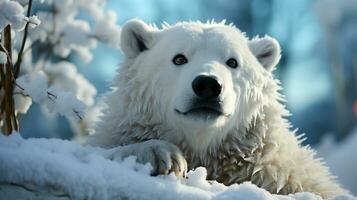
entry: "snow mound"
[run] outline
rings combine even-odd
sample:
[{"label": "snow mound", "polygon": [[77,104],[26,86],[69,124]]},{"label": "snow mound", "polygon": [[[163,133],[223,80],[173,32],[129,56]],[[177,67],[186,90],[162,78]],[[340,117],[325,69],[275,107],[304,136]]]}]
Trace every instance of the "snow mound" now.
[{"label": "snow mound", "polygon": [[[287,200],[292,199],[303,199],[316,200],[322,198],[310,193],[302,193],[286,196],[274,195],[248,182],[239,185],[235,184],[228,187],[214,181],[206,181],[206,168],[200,167],[188,173],[188,179],[179,179],[173,175],[153,177],[149,175],[151,166],[135,163],[135,157],[130,157],[119,163],[108,159],[113,150],[109,150],[93,147],[85,147],[70,141],[55,139],[23,139],[19,134],[15,133],[7,137],[0,134],[0,197],[7,199],[17,199],[22,195],[31,199],[28,193],[35,192],[33,199],[40,199],[39,196],[48,194],[43,192],[37,192],[44,188],[58,199],[154,199],[182,199],[186,200],[215,199],[223,200],[230,199],[248,199],[252,200],[275,199]],[[344,196],[337,199],[351,199],[353,198]],[[21,189],[13,190],[17,187]]]}]

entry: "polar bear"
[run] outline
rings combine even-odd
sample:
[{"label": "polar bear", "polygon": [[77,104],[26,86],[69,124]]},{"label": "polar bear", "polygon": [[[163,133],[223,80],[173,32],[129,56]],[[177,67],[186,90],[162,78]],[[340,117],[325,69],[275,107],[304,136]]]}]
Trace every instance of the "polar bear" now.
[{"label": "polar bear", "polygon": [[207,167],[208,179],[216,180],[227,185],[249,181],[272,193],[285,194],[307,191],[315,193],[325,198],[330,198],[345,192],[336,182],[328,170],[309,147],[301,146],[301,137],[295,135],[295,131],[290,131],[291,125],[285,118],[289,113],[282,103],[284,99],[280,92],[279,80],[274,79],[272,72],[280,59],[280,46],[276,40],[268,36],[249,39],[237,28],[231,24],[208,22],[181,22],[174,25],[163,24],[161,29],[137,19],[126,22],[122,29],[121,48],[124,54],[124,61],[113,82],[113,89],[105,98],[106,108],[100,121],[96,127],[96,133],[89,138],[89,143],[109,148],[121,146],[111,157],[118,161],[130,155],[137,156],[138,162],[149,163],[153,166],[152,175],[173,173],[179,176],[185,176],[186,171],[201,166]]}]

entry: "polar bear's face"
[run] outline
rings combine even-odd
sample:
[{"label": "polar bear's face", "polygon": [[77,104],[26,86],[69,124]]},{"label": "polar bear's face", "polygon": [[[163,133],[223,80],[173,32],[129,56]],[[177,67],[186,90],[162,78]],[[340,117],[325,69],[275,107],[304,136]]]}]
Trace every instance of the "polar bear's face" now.
[{"label": "polar bear's face", "polygon": [[216,131],[227,132],[234,127],[247,121],[261,105],[264,94],[264,88],[273,68],[280,58],[280,49],[278,43],[270,37],[258,38],[249,41],[236,27],[220,24],[183,23],[161,29],[154,28],[138,20],[134,20],[123,26],[121,46],[129,63],[128,67],[135,81],[140,84],[137,89],[143,91],[142,101],[149,99],[151,103],[143,103],[152,107],[153,113],[160,121],[166,123],[170,126],[180,129],[191,137],[194,132],[198,134],[205,134],[205,138],[219,138],[224,136]]}]

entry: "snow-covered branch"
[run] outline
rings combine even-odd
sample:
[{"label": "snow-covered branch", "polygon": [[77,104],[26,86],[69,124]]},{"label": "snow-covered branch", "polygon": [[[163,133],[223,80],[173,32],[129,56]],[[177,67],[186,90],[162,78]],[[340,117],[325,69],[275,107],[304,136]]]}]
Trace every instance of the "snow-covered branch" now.
[{"label": "snow-covered branch", "polygon": [[[119,47],[120,28],[116,23],[117,17],[115,12],[105,10],[105,0],[95,0],[91,1],[83,0],[70,0],[64,1],[44,0],[0,0],[0,31],[3,35],[1,38],[0,63],[10,69],[9,74],[3,74],[2,82],[8,78],[7,85],[12,86],[6,88],[8,95],[13,91],[13,97],[6,99],[6,105],[14,108],[4,110],[14,112],[11,116],[17,117],[18,113],[25,114],[33,102],[40,104],[47,111],[54,111],[67,117],[75,132],[84,132],[87,128],[82,125],[91,123],[89,121],[79,125],[77,119],[87,120],[93,118],[83,116],[86,110],[94,110],[96,91],[95,87],[82,75],[78,72],[75,65],[68,57],[74,52],[84,62],[90,62],[93,57],[91,51],[101,42],[115,48]],[[10,46],[4,48],[3,44],[5,40],[10,41]],[[11,37],[5,37],[4,33],[11,33]],[[34,6],[39,3],[43,4],[40,6]],[[85,17],[78,17],[84,13]],[[8,26],[8,31],[3,30]],[[35,11],[31,8],[37,7]],[[13,131],[10,127],[9,132]]]},{"label": "snow-covered branch", "polygon": [[7,25],[11,25],[12,27],[13,28],[19,30],[19,29],[23,29],[26,24],[26,18],[24,14],[24,9],[22,5],[19,2],[15,1],[5,0],[1,0],[0,3],[0,30],[4,29]]},{"label": "snow-covered branch", "polygon": [[62,115],[71,117],[75,116],[80,120],[84,117],[82,116],[84,111],[85,105],[75,97],[69,92],[65,92],[53,86],[52,88],[48,88],[48,81],[47,77],[43,71],[38,72],[29,74],[21,76],[16,81],[16,85],[15,94],[20,94],[24,96],[28,96],[32,98],[35,102],[40,104],[45,105],[51,110],[57,111],[58,113]]}]

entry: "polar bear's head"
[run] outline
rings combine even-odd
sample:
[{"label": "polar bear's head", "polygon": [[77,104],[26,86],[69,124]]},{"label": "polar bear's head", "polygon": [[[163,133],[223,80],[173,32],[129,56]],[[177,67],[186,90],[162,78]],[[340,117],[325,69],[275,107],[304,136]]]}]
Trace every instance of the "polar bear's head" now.
[{"label": "polar bear's head", "polygon": [[131,20],[123,27],[122,32],[121,48],[125,56],[125,62],[119,72],[120,75],[129,97],[135,106],[136,111],[145,115],[154,123],[162,123],[184,135],[189,141],[208,144],[215,139],[223,138],[231,130],[240,126],[246,128],[257,113],[259,108],[266,104],[265,100],[269,89],[268,85],[272,78],[271,73],[280,58],[280,47],[276,40],[267,36],[250,40],[240,31],[236,27],[222,23],[183,22],[172,26],[166,25],[161,29],[149,25],[139,20]]}]

